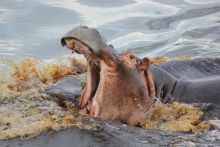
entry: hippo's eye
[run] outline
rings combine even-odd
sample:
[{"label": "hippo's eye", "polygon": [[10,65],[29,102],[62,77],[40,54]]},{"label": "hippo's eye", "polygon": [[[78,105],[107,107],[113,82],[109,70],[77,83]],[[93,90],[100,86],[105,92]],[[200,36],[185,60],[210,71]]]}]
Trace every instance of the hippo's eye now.
[{"label": "hippo's eye", "polygon": [[135,60],[136,59],[134,55],[130,55],[129,58],[131,61]]}]

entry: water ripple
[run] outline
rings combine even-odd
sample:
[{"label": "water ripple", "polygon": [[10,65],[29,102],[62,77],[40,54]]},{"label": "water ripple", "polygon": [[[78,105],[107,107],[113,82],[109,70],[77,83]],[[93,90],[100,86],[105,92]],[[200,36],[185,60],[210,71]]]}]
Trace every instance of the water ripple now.
[{"label": "water ripple", "polygon": [[156,19],[151,21],[146,24],[147,25],[149,25],[151,29],[158,30],[162,29],[166,29],[169,28],[170,24],[171,24],[177,21],[191,19],[204,16],[209,15],[213,13],[219,12],[220,10],[220,6],[214,6],[216,7],[205,8],[195,9],[186,11],[186,12],[173,16],[168,17],[160,19]]},{"label": "water ripple", "polygon": [[32,0],[28,1],[18,0],[8,0],[6,1],[0,1],[0,57],[14,57],[12,58],[33,57],[43,59],[52,59],[70,52],[60,46],[60,39],[63,34],[75,26],[80,25],[86,25],[97,28],[105,37],[107,42],[113,44],[119,52],[129,49],[133,50],[140,56],[167,56],[169,57],[191,55],[189,56],[218,56],[220,48],[219,44],[220,40],[219,34],[220,34],[220,0],[168,0],[169,1],[157,0],[152,1],[148,0],[121,0],[117,1],[97,0],[93,1],[83,0]]}]

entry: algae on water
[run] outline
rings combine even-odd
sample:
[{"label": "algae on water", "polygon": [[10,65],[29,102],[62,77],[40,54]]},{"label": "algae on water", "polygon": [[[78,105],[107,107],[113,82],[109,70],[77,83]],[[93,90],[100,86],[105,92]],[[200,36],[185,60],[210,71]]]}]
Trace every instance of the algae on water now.
[{"label": "algae on water", "polygon": [[171,103],[173,104],[162,104],[154,109],[153,113],[150,119],[142,122],[141,125],[143,128],[154,129],[158,129],[166,131],[173,131],[190,132],[194,132],[206,130],[209,130],[210,126],[209,122],[204,121],[200,121],[203,114],[203,112],[199,110],[200,109],[189,104],[180,103],[176,102]]},{"label": "algae on water", "polygon": [[[83,118],[78,113],[77,107],[70,101],[65,102],[66,106],[65,108],[60,106],[57,102],[57,98],[47,95],[44,91],[45,86],[55,83],[60,79],[67,75],[73,75],[83,73],[86,71],[86,65],[84,60],[78,60],[74,57],[62,57],[62,58],[49,62],[44,62],[34,59],[25,59],[18,62],[10,61],[8,65],[10,71],[2,71],[5,73],[1,73],[0,83],[0,139],[4,139],[16,137],[20,137],[35,136],[43,132],[50,130],[56,131],[68,127],[73,126],[81,128],[93,129],[97,129],[97,126],[93,124],[83,123]],[[200,118],[203,114],[199,109],[186,104],[176,103],[171,104],[163,104],[155,109],[151,119],[143,122],[141,124],[143,128],[158,129],[172,131],[194,132],[207,129],[211,126],[206,122],[201,122]]]}]

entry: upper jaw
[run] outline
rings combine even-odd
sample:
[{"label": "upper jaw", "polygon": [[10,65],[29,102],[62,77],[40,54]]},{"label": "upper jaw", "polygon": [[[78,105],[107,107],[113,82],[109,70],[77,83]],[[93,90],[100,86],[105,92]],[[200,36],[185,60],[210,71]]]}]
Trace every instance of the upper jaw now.
[{"label": "upper jaw", "polygon": [[66,43],[65,44],[64,47],[66,44],[67,48],[68,48],[74,52],[76,52],[80,54],[84,55],[85,58],[89,61],[97,65],[99,65],[100,61],[100,60],[93,51],[94,50],[82,42],[76,39],[72,38],[66,38],[62,40]]},{"label": "upper jaw", "polygon": [[74,52],[74,51],[80,54],[85,54],[85,53],[89,54],[93,54],[93,51],[90,47],[74,38],[64,38],[63,41],[63,43],[64,41],[63,46],[67,46],[67,48],[68,48]]},{"label": "upper jaw", "polygon": [[88,26],[78,26],[66,33],[61,39],[61,45],[64,46],[66,45],[67,47],[72,49],[75,50],[77,49],[72,48],[74,47],[67,44],[70,43],[72,41],[76,41],[76,43],[80,43],[87,47],[88,50],[84,50],[87,52],[89,52],[93,54],[93,55],[100,56],[102,52],[106,47],[107,46],[104,40],[100,34],[96,29],[87,27]]},{"label": "upper jaw", "polygon": [[117,51],[115,51],[113,46],[109,45],[107,45],[104,41],[104,40],[96,29],[85,27],[87,26],[78,26],[65,34],[61,39],[61,44],[62,46],[66,46],[73,51],[84,55],[87,60],[94,62],[97,64],[99,64],[100,60],[103,60],[106,64],[111,65],[113,64],[114,60],[117,56],[118,55]]}]

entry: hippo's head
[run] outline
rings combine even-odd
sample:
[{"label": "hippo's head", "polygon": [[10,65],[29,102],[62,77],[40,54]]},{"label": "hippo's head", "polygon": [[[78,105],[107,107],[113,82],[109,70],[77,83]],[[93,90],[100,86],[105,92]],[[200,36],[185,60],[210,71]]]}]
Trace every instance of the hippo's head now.
[{"label": "hippo's head", "polygon": [[81,98],[80,108],[83,109],[86,105],[89,99],[92,99],[92,103],[90,113],[94,116],[101,117],[102,119],[113,120],[117,120],[133,125],[137,125],[142,119],[146,119],[149,115],[148,111],[154,106],[154,103],[149,92],[149,87],[150,83],[146,77],[146,69],[150,66],[150,61],[148,58],[140,59],[136,57],[135,53],[131,51],[127,51],[121,54],[118,54],[111,45],[107,45],[99,33],[96,29],[89,28],[85,26],[80,26],[75,28],[66,34],[61,40],[61,44],[76,52],[84,55],[87,60],[88,64],[88,72],[86,88]]}]

